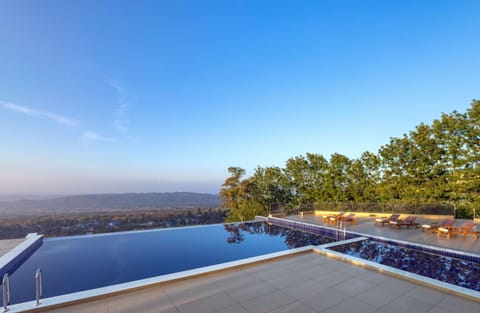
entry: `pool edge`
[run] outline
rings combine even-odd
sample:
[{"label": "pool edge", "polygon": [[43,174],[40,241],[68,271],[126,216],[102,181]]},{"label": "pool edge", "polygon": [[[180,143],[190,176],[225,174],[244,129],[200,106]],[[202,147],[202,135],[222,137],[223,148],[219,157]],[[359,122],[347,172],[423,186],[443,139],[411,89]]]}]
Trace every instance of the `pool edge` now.
[{"label": "pool edge", "polygon": [[306,253],[313,253],[313,246],[306,246],[304,247],[281,251],[254,257],[199,268],[170,274],[162,275],[144,279],[113,285],[73,293],[42,299],[41,298],[40,305],[36,306],[35,301],[31,301],[10,305],[8,307],[8,312],[14,313],[25,312],[41,312],[68,306],[102,299],[121,294],[135,291],[177,281],[185,280],[201,276],[248,266],[283,258]]},{"label": "pool edge", "polygon": [[25,238],[25,240],[6,253],[0,257],[0,276],[2,276],[6,273],[12,268],[16,266],[26,255],[32,252],[38,248],[42,244],[44,236],[40,234],[36,233],[29,233]]},{"label": "pool edge", "polygon": [[[442,291],[471,300],[478,302],[480,302],[480,292],[470,289],[457,286],[444,282],[416,274],[394,268],[345,254],[328,249],[329,247],[323,245],[321,246],[317,246],[313,248],[313,252],[357,266],[369,269],[384,274],[399,278]],[[344,242],[337,242],[338,245],[344,244]],[[368,238],[363,238],[364,240]]]},{"label": "pool edge", "polygon": [[[365,260],[327,249],[334,246],[343,245],[350,242],[361,241],[369,239],[373,240],[377,239],[426,248],[437,250],[442,248],[435,246],[415,243],[407,241],[394,239],[378,236],[374,236],[357,232],[345,230],[346,233],[357,237],[341,240],[326,244],[313,247],[313,252],[332,258],[358,266],[364,267],[379,272],[419,284],[440,290],[478,302],[480,302],[480,292],[470,289],[458,286],[416,274],[404,271],[373,262]],[[275,224],[276,221],[280,221],[289,222],[294,225],[299,225],[303,227],[310,228],[327,229],[333,231],[337,229],[312,223],[281,218],[269,217],[266,220]],[[442,249],[462,255],[469,255],[478,257],[477,254],[463,251],[459,251],[451,249]]]}]

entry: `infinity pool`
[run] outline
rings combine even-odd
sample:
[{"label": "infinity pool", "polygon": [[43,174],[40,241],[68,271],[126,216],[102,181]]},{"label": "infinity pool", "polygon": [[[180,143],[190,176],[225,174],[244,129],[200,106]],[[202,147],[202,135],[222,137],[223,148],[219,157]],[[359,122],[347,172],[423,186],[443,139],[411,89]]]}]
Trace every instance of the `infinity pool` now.
[{"label": "infinity pool", "polygon": [[334,239],[319,235],[302,232],[261,222],[217,225],[119,233],[55,238],[45,238],[41,247],[15,270],[10,274],[11,304],[33,300],[35,296],[35,284],[34,280],[36,269],[41,268],[43,275],[43,294],[44,298],[162,275],[261,255],[309,245],[318,245],[334,241]]}]

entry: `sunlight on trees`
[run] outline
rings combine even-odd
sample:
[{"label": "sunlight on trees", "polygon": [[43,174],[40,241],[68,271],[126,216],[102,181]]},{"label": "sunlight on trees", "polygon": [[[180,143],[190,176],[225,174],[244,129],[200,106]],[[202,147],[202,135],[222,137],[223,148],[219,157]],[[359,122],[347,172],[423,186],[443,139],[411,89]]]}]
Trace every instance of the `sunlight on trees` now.
[{"label": "sunlight on trees", "polygon": [[449,114],[444,113],[430,124],[420,124],[415,129],[399,138],[391,138],[389,143],[381,147],[376,154],[366,150],[359,159],[351,159],[335,152],[328,161],[323,155],[309,153],[288,159],[284,168],[274,167],[258,167],[252,176],[244,179],[245,171],[239,167],[229,167],[230,175],[222,186],[220,194],[223,208],[231,209],[226,221],[241,221],[253,219],[255,215],[266,215],[273,205],[289,208],[297,207],[311,209],[322,203],[362,202],[379,203],[405,203],[409,204],[432,203],[454,203],[468,214],[469,210],[480,207],[480,101],[474,100],[466,113],[453,112]]}]

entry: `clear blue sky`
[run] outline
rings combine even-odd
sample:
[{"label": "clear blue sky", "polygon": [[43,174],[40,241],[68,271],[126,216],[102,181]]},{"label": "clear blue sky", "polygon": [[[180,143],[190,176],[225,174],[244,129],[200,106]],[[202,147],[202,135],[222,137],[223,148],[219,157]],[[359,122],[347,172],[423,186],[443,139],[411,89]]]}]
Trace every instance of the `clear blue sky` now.
[{"label": "clear blue sky", "polygon": [[430,122],[442,112],[465,111],[473,98],[480,98],[480,1],[170,1],[27,1],[8,0],[0,2],[0,193],[60,194],[65,193],[145,191],[196,191],[217,193],[229,166],[240,166],[251,172],[257,166],[283,165],[288,158],[309,152],[330,156],[334,151],[356,158],[365,150],[375,152],[392,137],[408,132],[421,122]]}]

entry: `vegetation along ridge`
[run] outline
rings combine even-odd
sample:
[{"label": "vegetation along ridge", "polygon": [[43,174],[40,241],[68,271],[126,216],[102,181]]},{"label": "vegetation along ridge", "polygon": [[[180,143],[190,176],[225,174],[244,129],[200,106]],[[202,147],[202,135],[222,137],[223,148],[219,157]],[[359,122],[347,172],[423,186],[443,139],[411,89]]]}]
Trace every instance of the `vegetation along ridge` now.
[{"label": "vegetation along ridge", "polygon": [[240,167],[227,168],[231,176],[225,180],[220,193],[222,207],[231,209],[226,221],[250,220],[256,215],[264,215],[274,208],[282,208],[287,211],[295,208],[306,209],[325,208],[325,204],[333,204],[334,209],[346,203],[353,207],[366,203],[370,205],[389,205],[402,204],[412,206],[427,204],[447,204],[456,205],[458,217],[471,218],[473,210],[480,208],[480,101],[474,99],[465,114],[455,111],[449,114],[444,113],[430,124],[422,123],[403,136],[390,138],[390,142],[382,146],[376,153],[365,151],[360,158],[349,158],[344,155],[336,153],[327,158],[320,154],[308,153],[288,159],[283,169],[275,166],[257,167],[250,177],[244,178],[245,170]]}]

